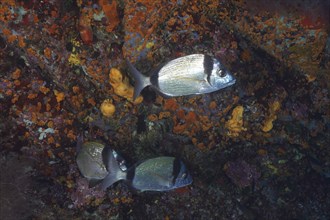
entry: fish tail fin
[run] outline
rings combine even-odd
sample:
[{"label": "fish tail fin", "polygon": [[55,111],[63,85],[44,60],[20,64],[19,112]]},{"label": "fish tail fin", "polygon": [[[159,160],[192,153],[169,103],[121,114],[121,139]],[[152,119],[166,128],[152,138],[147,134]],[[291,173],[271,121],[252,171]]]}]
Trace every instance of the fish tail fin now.
[{"label": "fish tail fin", "polygon": [[109,173],[102,181],[101,184],[101,189],[104,190],[108,188],[108,187],[112,185],[116,182],[121,180],[126,179],[126,172],[122,171],[119,166],[117,161],[114,156],[112,150],[108,150],[110,151],[107,151],[108,157],[107,161],[105,161],[106,167]]},{"label": "fish tail fin", "polygon": [[117,173],[113,172],[111,172],[102,180],[101,184],[101,188],[102,190],[106,190],[107,188],[120,180],[123,180],[117,177]]},{"label": "fish tail fin", "polygon": [[133,99],[134,100],[138,97],[143,89],[147,86],[151,84],[150,82],[150,78],[145,76],[134,67],[126,57],[126,61],[128,65],[130,72],[133,76],[135,80],[134,92]]}]

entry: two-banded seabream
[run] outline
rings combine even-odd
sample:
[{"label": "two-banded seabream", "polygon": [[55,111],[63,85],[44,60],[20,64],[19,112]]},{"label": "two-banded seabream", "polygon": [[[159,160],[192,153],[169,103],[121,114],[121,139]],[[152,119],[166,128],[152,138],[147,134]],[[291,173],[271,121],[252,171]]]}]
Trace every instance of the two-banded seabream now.
[{"label": "two-banded seabream", "polygon": [[192,54],[172,60],[157,68],[151,73],[149,77],[142,74],[127,60],[129,69],[135,80],[134,99],[138,96],[143,89],[148,86],[152,86],[163,95],[169,97],[181,96],[199,94],[203,94],[213,92],[235,84],[235,79],[233,76],[220,61],[210,56],[202,54]]},{"label": "two-banded seabream", "polygon": [[138,163],[124,171],[118,166],[118,163],[111,152],[109,152],[108,157],[108,162],[107,166],[110,171],[108,175],[104,178],[101,184],[102,189],[105,189],[117,182],[121,180],[124,180],[133,188],[140,191],[166,191],[186,186],[192,183],[192,178],[187,169],[184,163],[179,159],[174,157],[170,157],[164,156],[148,159],[142,162]]}]

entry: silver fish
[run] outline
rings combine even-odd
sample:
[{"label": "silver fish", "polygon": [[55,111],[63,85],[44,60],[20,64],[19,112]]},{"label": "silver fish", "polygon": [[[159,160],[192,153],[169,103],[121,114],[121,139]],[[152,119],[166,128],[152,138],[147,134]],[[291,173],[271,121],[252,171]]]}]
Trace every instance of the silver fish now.
[{"label": "silver fish", "polygon": [[203,94],[213,92],[229,86],[233,85],[236,81],[230,72],[216,59],[204,54],[194,54],[182,57],[181,57],[168,62],[155,70],[151,74],[149,78],[141,73],[127,60],[129,69],[135,80],[134,99],[137,98],[141,91],[147,86],[151,86],[157,90],[162,94],[169,97],[190,95],[197,94]]},{"label": "silver fish", "polygon": [[[109,169],[104,162],[105,161],[104,156],[107,152],[105,152],[108,148],[104,144],[93,141],[89,141],[91,142],[77,143],[83,145],[79,147],[79,151],[77,155],[76,161],[79,169],[82,175],[89,180],[91,187],[97,184],[107,176],[109,172],[108,171]],[[125,160],[115,151],[111,151],[113,156],[119,165],[121,170],[126,170]]]},{"label": "silver fish", "polygon": [[106,190],[105,189],[112,185],[116,182],[121,180],[125,180],[135,189],[141,191],[166,191],[186,186],[192,183],[192,178],[188,172],[184,163],[180,160],[176,158],[172,157],[158,157],[146,160],[133,166],[126,171],[122,171],[119,167],[116,161],[113,156],[113,154],[109,154],[109,164],[108,166],[112,168],[107,177],[105,177],[101,184],[102,189]]}]

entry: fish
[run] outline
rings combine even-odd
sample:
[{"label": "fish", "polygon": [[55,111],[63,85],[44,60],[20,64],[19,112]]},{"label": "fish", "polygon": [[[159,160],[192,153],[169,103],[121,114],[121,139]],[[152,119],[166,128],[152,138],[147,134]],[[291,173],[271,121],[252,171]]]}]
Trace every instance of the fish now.
[{"label": "fish", "polygon": [[[106,165],[104,161],[106,161],[104,155],[107,154],[106,150],[110,148],[105,146],[105,144],[94,141],[88,141],[84,143],[78,143],[78,148],[79,148],[76,159],[76,162],[79,170],[84,177],[88,179],[91,188],[92,187],[100,183],[109,173],[109,169]],[[112,154],[122,170],[127,170],[126,162],[116,151],[112,150]]]},{"label": "fish", "polygon": [[209,93],[222,89],[235,84],[236,80],[233,76],[220,61],[208,55],[200,54],[193,54],[181,57],[180,57],[170,61],[160,66],[151,72],[149,77],[144,75],[133,66],[127,58],[126,60],[129,70],[135,81],[134,93],[133,97],[134,101],[145,87],[150,86],[160,93],[162,95],[166,97],[171,97],[193,95]]},{"label": "fish", "polygon": [[109,153],[108,162],[108,167],[111,167],[111,170],[101,183],[101,189],[105,190],[112,185],[118,181],[123,180],[131,187],[135,190],[143,192],[146,191],[167,191],[183,187],[192,184],[192,178],[187,169],[185,165],[180,159],[173,157],[164,156],[152,158],[138,163],[129,168],[125,172],[120,168],[112,153]]}]

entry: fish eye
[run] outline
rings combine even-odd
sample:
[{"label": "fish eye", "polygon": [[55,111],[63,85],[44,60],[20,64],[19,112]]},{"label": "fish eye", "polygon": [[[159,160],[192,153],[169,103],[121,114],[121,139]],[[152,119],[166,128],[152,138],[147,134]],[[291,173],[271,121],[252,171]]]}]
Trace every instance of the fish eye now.
[{"label": "fish eye", "polygon": [[218,70],[217,74],[221,77],[225,77],[227,74],[225,70],[226,69],[218,69]]}]

